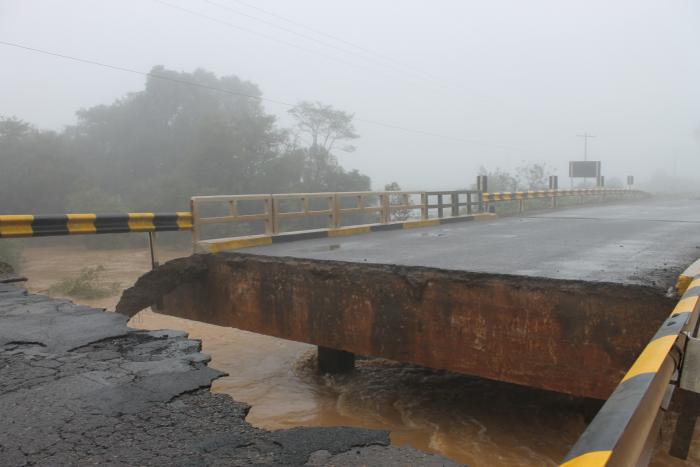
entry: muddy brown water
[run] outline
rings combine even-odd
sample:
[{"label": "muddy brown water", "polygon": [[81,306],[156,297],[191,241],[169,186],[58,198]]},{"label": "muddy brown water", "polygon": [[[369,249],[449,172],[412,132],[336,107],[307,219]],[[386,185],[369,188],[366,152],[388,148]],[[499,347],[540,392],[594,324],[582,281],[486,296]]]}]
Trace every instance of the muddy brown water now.
[{"label": "muddy brown water", "polygon": [[[253,425],[268,429],[277,429],[298,426],[355,426],[389,430],[394,445],[408,444],[418,449],[439,453],[456,461],[473,466],[537,466],[556,465],[585,428],[583,401],[563,395],[377,359],[358,360],[356,371],[347,376],[320,376],[315,369],[314,346],[157,314],[147,309],[131,319],[130,326],[147,329],[181,329],[203,342],[203,351],[212,357],[211,366],[229,374],[213,383],[213,391],[227,394],[252,406],[247,419]],[[103,280],[129,286],[150,267],[148,251],[144,249],[93,250],[71,247],[29,247],[25,249],[22,273],[29,277],[28,288],[34,292],[44,292],[60,279],[77,274],[83,267],[104,265]],[[681,461],[666,455],[673,427],[672,417],[666,417],[661,438],[652,462],[653,466],[700,466],[700,433],[696,432],[690,461]],[[113,309],[120,296],[114,295],[103,299],[75,301],[97,307]],[[163,250],[160,255],[165,259],[185,255],[189,252]]]}]

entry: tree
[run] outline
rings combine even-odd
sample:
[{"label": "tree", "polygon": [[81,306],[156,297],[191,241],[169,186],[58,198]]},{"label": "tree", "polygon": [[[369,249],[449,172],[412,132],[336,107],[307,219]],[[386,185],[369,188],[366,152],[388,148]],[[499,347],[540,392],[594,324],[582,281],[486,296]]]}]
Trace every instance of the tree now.
[{"label": "tree", "polygon": [[497,167],[494,171],[489,172],[485,167],[481,166],[479,169],[479,175],[486,175],[488,178],[488,190],[491,192],[502,192],[517,191],[518,182],[517,179],[508,172]]},{"label": "tree", "polygon": [[[353,115],[321,103],[304,101],[298,104],[289,111],[296,123],[296,140],[306,141],[308,146],[302,148],[300,152],[303,156],[304,166],[302,178],[302,185],[306,191],[361,191],[370,189],[369,178],[354,171],[349,173],[345,172],[332,152],[337,142],[355,139],[359,137],[352,122]],[[355,146],[346,145],[341,149],[347,152],[355,151]]]},{"label": "tree", "polygon": [[[300,147],[296,140],[302,130],[298,125],[294,131],[280,127],[275,116],[267,113],[260,102],[262,94],[256,85],[233,76],[220,77],[201,69],[191,72],[179,72],[155,66],[143,89],[130,93],[111,103],[79,110],[77,123],[60,132],[42,131],[16,118],[0,118],[0,213],[58,213],[77,210],[96,212],[108,210],[171,211],[186,209],[192,195],[290,192],[299,191],[364,191],[370,189],[370,178],[356,171],[345,171],[330,151],[340,142],[356,138],[351,115],[317,103],[298,106],[299,118],[307,118],[315,132],[316,146]],[[191,86],[185,82],[193,82],[203,86]]]},{"label": "tree", "polygon": [[549,186],[548,182],[548,178],[550,170],[545,163],[527,163],[516,168],[516,172],[517,188],[520,190],[536,190],[545,189]]},{"label": "tree", "polygon": [[65,142],[60,134],[50,131],[42,131],[23,121],[13,118],[0,118],[0,201],[0,213],[16,214],[21,213],[55,213],[63,211],[66,195],[72,191],[75,182],[82,172],[82,168],[67,151]]},{"label": "tree", "polygon": [[[392,221],[405,221],[409,219],[411,215],[411,209],[400,209],[392,212],[390,217]],[[390,205],[414,204],[407,196],[400,195],[389,195]],[[399,192],[403,190],[397,182],[392,182],[385,185],[384,190],[390,192],[394,191]]]},{"label": "tree", "polygon": [[[308,135],[311,139],[309,147],[320,152],[331,153],[336,142],[355,139],[359,137],[352,122],[354,115],[340,110],[336,110],[331,106],[317,102],[303,101],[288,111],[296,121],[297,129],[301,135]],[[353,152],[356,148],[351,145],[346,145],[341,149],[347,152]]]}]

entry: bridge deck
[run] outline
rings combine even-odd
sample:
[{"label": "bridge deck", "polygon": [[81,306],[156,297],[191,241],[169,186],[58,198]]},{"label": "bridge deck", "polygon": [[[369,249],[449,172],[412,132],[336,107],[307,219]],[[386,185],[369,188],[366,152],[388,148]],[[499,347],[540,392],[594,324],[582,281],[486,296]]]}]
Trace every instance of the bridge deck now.
[{"label": "bridge deck", "polygon": [[561,210],[525,217],[502,218],[487,222],[450,224],[418,229],[388,231],[350,237],[314,239],[244,249],[240,252],[269,256],[288,256],[296,258],[432,267],[442,269],[563,279],[650,285],[667,288],[672,285],[678,274],[700,254],[700,200],[657,200],[645,203],[636,202],[603,206],[594,206]]},{"label": "bridge deck", "polygon": [[350,237],[305,240],[177,260],[142,278],[117,309],[130,314],[157,301],[164,313],[359,354],[376,356],[582,396],[606,399],[676,303],[667,292],[679,273],[699,255],[700,202],[695,200],[657,200],[652,202],[597,206],[553,211],[536,215],[367,234]]}]

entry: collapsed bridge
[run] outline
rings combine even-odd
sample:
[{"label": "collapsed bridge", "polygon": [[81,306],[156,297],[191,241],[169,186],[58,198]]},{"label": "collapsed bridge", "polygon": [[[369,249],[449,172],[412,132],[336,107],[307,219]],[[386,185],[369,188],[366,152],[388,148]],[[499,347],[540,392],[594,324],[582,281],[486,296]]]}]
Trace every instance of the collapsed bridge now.
[{"label": "collapsed bridge", "polygon": [[[318,345],[333,364],[342,366],[352,362],[348,354],[371,355],[592,398],[606,399],[676,302],[667,291],[697,252],[693,234],[700,220],[694,201],[658,201],[582,208],[480,222],[439,224],[418,229],[399,229],[358,236],[347,235],[291,241],[181,260],[155,274],[173,274],[157,308],[162,313]],[[120,306],[124,309],[130,300],[127,292]]]},{"label": "collapsed bridge", "polygon": [[[696,359],[700,368],[700,352],[685,351],[696,332],[700,292],[700,270],[687,269],[676,284],[680,272],[697,257],[696,230],[700,220],[695,199],[665,199],[642,202],[646,194],[632,190],[591,189],[506,193],[456,192],[377,192],[193,197],[190,212],[171,214],[143,213],[102,217],[91,213],[56,216],[0,216],[0,237],[116,232],[148,232],[153,248],[156,230],[192,230],[195,252],[206,253],[174,260],[145,275],[124,294],[116,310],[129,316],[150,305],[162,313],[318,345],[320,368],[333,372],[351,369],[355,354],[380,357],[607,401],[565,460],[565,466],[645,464],[658,431],[658,422],[679,380],[682,394],[700,394],[700,373],[684,369],[685,359]],[[700,403],[684,404],[671,451],[685,457]],[[224,213],[205,214],[208,203],[223,203]],[[259,230],[244,228],[225,229],[238,222],[251,223]],[[601,203],[590,207],[577,206],[585,199]],[[207,227],[215,234],[203,239]],[[506,218],[492,215],[493,207]],[[154,268],[158,261],[152,248]]]}]

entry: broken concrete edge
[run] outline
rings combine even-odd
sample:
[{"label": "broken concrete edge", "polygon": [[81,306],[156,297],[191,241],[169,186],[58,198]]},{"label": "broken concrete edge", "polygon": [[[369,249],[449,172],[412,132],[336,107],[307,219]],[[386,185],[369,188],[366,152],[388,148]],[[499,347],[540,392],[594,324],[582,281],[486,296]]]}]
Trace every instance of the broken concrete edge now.
[{"label": "broken concrete edge", "polygon": [[683,295],[693,280],[696,276],[700,275],[700,258],[688,266],[678,277],[675,287],[676,292],[679,296]]},{"label": "broken concrete edge", "polygon": [[134,285],[124,290],[115,311],[130,318],[140,311],[157,303],[167,294],[182,284],[199,280],[205,277],[214,256],[226,256],[231,263],[250,260],[271,263],[282,261],[294,261],[304,265],[315,265],[321,270],[325,267],[360,267],[376,270],[388,270],[404,278],[420,295],[420,289],[424,288],[428,280],[425,276],[458,278],[469,282],[485,280],[485,274],[488,278],[507,280],[514,287],[523,287],[541,289],[555,285],[561,288],[579,287],[583,284],[594,291],[613,288],[622,291],[636,289],[643,289],[655,295],[668,297],[668,291],[662,288],[641,284],[625,284],[601,281],[595,282],[567,279],[521,276],[523,275],[453,270],[420,266],[410,266],[376,263],[359,263],[322,259],[305,259],[285,256],[275,257],[239,252],[220,252],[216,253],[193,254],[187,257],[177,258],[167,262],[139,277]]},{"label": "broken concrete edge", "polygon": [[[195,260],[208,263],[206,275],[191,282],[182,284],[166,294],[156,311],[164,314],[349,352],[357,355],[370,356],[581,396],[606,399],[676,301],[667,295],[667,287],[572,280],[542,279],[520,275],[515,276],[422,267],[277,257],[239,252],[209,254]],[[580,360],[585,348],[585,354],[597,357]],[[480,335],[494,337],[482,341]],[[519,332],[508,332],[516,326]]]},{"label": "broken concrete edge", "polygon": [[[251,406],[236,401],[228,395],[211,393],[211,382],[224,374],[208,367],[208,357],[201,353],[200,341],[188,339],[183,331],[151,331],[128,328],[124,316],[42,295],[31,294],[19,287],[3,284],[0,288],[0,367],[4,371],[0,383],[0,411],[8,422],[0,425],[0,465],[104,465],[247,465],[261,463],[268,465],[458,465],[444,458],[409,448],[391,446],[388,431],[348,427],[302,427],[272,431],[256,428],[244,421]],[[47,326],[36,326],[42,319]]]},{"label": "broken concrete edge", "polygon": [[258,246],[271,245],[269,244],[319,238],[340,237],[392,230],[419,228],[460,222],[489,220],[498,217],[493,213],[476,213],[473,214],[451,217],[422,220],[411,220],[381,224],[367,224],[342,227],[308,230],[275,234],[266,234],[224,238],[219,239],[201,240],[195,245],[196,253],[214,253]]}]

